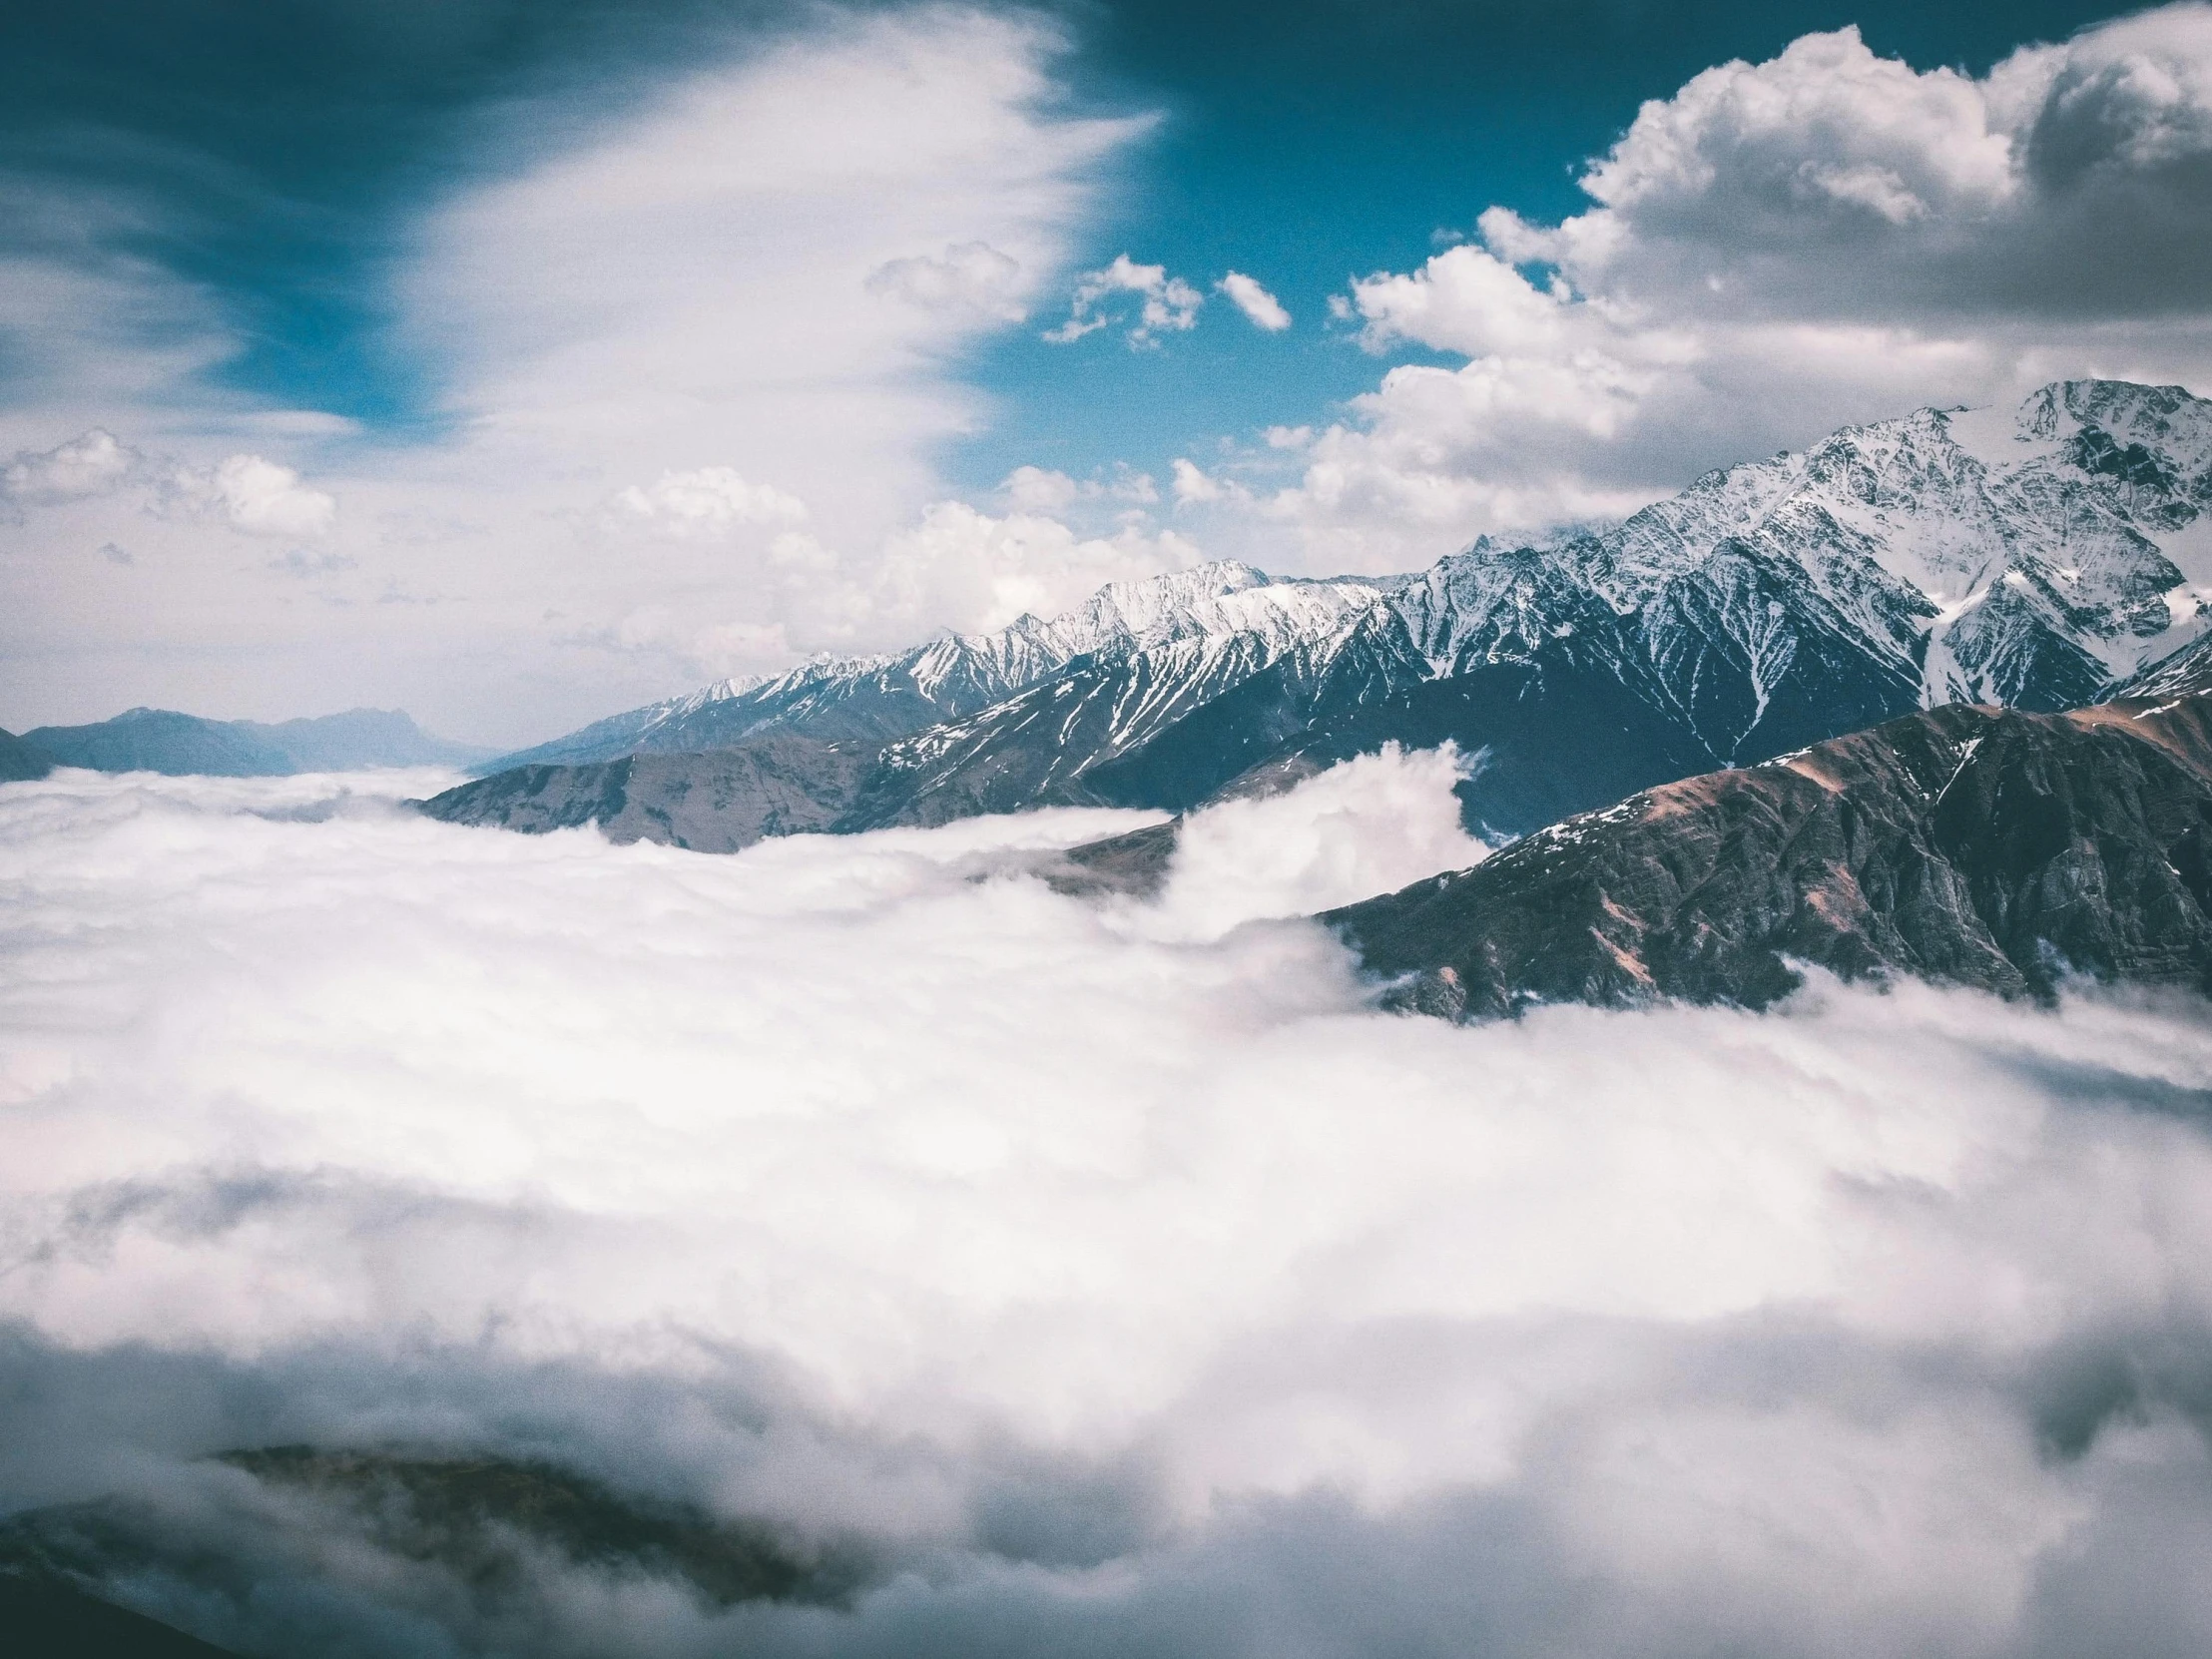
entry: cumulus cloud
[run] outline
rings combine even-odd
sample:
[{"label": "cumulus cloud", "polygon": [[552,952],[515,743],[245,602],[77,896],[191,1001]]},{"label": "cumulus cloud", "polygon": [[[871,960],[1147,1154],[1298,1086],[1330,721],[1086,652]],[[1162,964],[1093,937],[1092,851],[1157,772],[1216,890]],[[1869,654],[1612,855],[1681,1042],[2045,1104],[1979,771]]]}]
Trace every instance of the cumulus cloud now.
[{"label": "cumulus cloud", "polygon": [[1164,266],[1139,265],[1124,252],[1107,267],[1084,274],[1076,284],[1067,320],[1040,336],[1051,343],[1069,343],[1098,329],[1127,320],[1127,307],[1114,302],[1134,296],[1141,300],[1127,337],[1133,348],[1155,345],[1161,331],[1186,331],[1194,327],[1205,294],[1183,278],[1169,276]]},{"label": "cumulus cloud", "polygon": [[1166,887],[1143,919],[1172,933],[1215,936],[1245,921],[1310,914],[1401,887],[1441,870],[1471,867],[1487,856],[1488,846],[1464,832],[1453,788],[1464,773],[1464,761],[1452,747],[1409,755],[1392,743],[1380,752],[1333,767],[1279,797],[1228,801],[1189,816],[1182,825]]},{"label": "cumulus cloud", "polygon": [[1014,300],[1022,271],[1018,261],[980,241],[945,248],[941,256],[912,256],[884,263],[868,276],[865,286],[872,293],[892,296],[928,309],[964,308],[1018,323],[1027,314],[1024,306]]},{"label": "cumulus cloud", "polygon": [[18,506],[53,506],[103,500],[130,489],[135,501],[158,512],[209,519],[255,536],[321,536],[333,526],[338,506],[333,496],[307,484],[296,470],[256,454],[238,453],[206,466],[153,458],[106,429],[97,427],[45,451],[20,451],[0,473],[0,502]]},{"label": "cumulus cloud", "polygon": [[[8,1509],[123,1492],[168,1551],[112,1589],[245,1649],[821,1654],[1359,1652],[1635,1655],[2190,1652],[2212,1618],[2197,1562],[2212,1525],[2201,1380],[2212,1351],[2212,1044],[2201,1004],[2076,997],[2052,1013],[1905,986],[1889,995],[1817,987],[1781,1012],[1548,1010],[1481,1030],[1374,1014],[1336,944],[1282,912],[1458,855],[1445,756],[1361,761],[1276,801],[1200,817],[1159,906],[1075,901],[1018,872],[1026,855],[1143,822],[1130,814],[1053,813],[844,839],[801,836],[719,860],[575,831],[529,838],[414,820],[344,780],[118,780],[73,773],[0,791],[0,1087],[14,1155],[0,1165],[0,1371],[11,1402],[0,1484]],[[389,1555],[360,1521],[195,1460],[227,1446],[304,1441],[533,1456],[812,1538],[865,1542],[841,1604],[716,1606],[641,1569],[530,1555],[488,1613],[484,1585]]]},{"label": "cumulus cloud", "polygon": [[1271,292],[1252,276],[1231,271],[1216,285],[1254,325],[1267,332],[1278,332],[1288,328],[1292,321],[1290,313]]},{"label": "cumulus cloud", "polygon": [[210,468],[177,467],[165,481],[163,504],[170,510],[214,518],[248,535],[275,537],[317,537],[330,531],[337,516],[337,503],[333,495],[305,484],[297,471],[254,453],[231,455]]},{"label": "cumulus cloud", "polygon": [[0,496],[13,503],[45,503],[77,500],[112,493],[144,468],[144,457],[103,428],[94,428],[47,451],[20,451],[0,473]]},{"label": "cumulus cloud", "polygon": [[[766,536],[712,541],[723,566],[717,583],[741,578],[749,598],[743,607],[716,607],[660,596],[632,606],[611,621],[572,630],[565,643],[594,654],[676,665],[685,677],[711,678],[788,665],[794,657],[830,650],[856,652],[893,640],[909,644],[945,628],[972,633],[1001,629],[1025,613],[1047,615],[1073,609],[1108,581],[1137,580],[1203,562],[1199,547],[1175,531],[1153,529],[1141,508],[1129,508],[1106,535],[1085,535],[1059,516],[1068,506],[1146,498],[1158,492],[1142,476],[1080,483],[1059,474],[1041,472],[1008,480],[1011,510],[996,516],[961,501],[938,501],[874,546],[843,548],[803,527]],[[704,540],[704,530],[671,539],[680,545]]]},{"label": "cumulus cloud", "polygon": [[871,608],[912,619],[917,629],[928,616],[956,617],[968,632],[1002,628],[1025,613],[1045,616],[1074,608],[1107,582],[1137,580],[1188,567],[1204,560],[1199,547],[1172,530],[1153,531],[1127,524],[1108,537],[1083,537],[1058,518],[1016,510],[998,518],[958,501],[931,505],[916,526],[890,537],[883,550]]},{"label": "cumulus cloud", "polygon": [[1171,464],[1171,491],[1178,506],[1211,504],[1224,501],[1248,499],[1243,487],[1234,481],[1210,474],[1187,457],[1177,457]]},{"label": "cumulus cloud", "polygon": [[615,495],[613,506],[618,515],[676,536],[720,536],[738,528],[798,524],[809,517],[805,502],[769,484],[749,482],[734,467],[718,466],[683,472],[665,472],[652,486],[629,486]]},{"label": "cumulus cloud", "polygon": [[2183,3],[2089,29],[2061,45],[2025,47],[1981,78],[1878,57],[1854,28],[1803,37],[1769,62],[1720,64],[1643,107],[1621,139],[1582,176],[1590,208],[1555,225],[1532,224],[1502,205],[1480,215],[1478,240],[1443,250],[1417,270],[1357,280],[1335,309],[1379,353],[1407,342],[1466,358],[1462,367],[1402,364],[1354,405],[1356,417],[1318,436],[1299,481],[1267,499],[1269,516],[1302,529],[1323,561],[1384,567],[1433,555],[1471,537],[1617,514],[1679,487],[1697,472],[1921,405],[2007,402],[2048,377],[2096,373],[2201,383],[2212,378],[2212,7]]},{"label": "cumulus cloud", "polygon": [[1105,502],[1144,506],[1159,502],[1159,491],[1151,475],[1121,466],[1110,476],[1078,480],[1058,470],[1026,465],[1017,468],[1000,483],[999,491],[1017,512],[1057,514],[1083,503]]}]

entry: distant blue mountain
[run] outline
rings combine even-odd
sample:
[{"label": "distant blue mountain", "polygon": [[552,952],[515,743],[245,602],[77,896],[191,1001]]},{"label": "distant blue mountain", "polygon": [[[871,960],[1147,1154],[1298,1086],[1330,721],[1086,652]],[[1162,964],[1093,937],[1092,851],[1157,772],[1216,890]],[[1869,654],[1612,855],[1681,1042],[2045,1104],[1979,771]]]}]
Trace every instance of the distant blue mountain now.
[{"label": "distant blue mountain", "polygon": [[13,735],[0,730],[0,783],[41,778],[51,771],[53,763],[45,753]]},{"label": "distant blue mountain", "polygon": [[[246,721],[213,721],[173,711],[137,708],[102,723],[74,727],[44,727],[25,734],[20,743],[57,764],[106,772],[146,771],[175,776],[196,775],[247,777],[423,765],[464,766],[483,759],[490,751],[446,742],[421,731],[404,712],[358,709],[324,717],[268,724]],[[6,751],[0,748],[0,769],[6,766]]]}]

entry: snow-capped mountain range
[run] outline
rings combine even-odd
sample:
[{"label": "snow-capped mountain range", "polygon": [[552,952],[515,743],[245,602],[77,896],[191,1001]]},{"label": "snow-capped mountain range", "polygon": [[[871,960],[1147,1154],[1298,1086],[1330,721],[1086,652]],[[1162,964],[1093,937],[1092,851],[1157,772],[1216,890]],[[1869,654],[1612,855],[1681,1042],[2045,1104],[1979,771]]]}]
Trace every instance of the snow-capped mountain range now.
[{"label": "snow-capped mountain range", "polygon": [[1259,763],[1293,754],[1328,760],[1393,739],[1420,746],[1451,739],[1477,763],[1462,792],[1471,826],[1511,835],[1656,783],[1759,760],[1914,710],[1958,701],[2054,710],[2094,701],[2189,648],[2212,620],[2212,404],[2178,388],[2085,379],[2045,386],[2014,411],[1936,411],[1845,429],[1806,450],[1717,471],[1612,528],[1527,547],[1478,544],[1410,578],[1286,580],[1230,562],[1104,589],[1079,611],[876,657],[819,661],[772,680],[734,681],[619,716],[482,769],[605,761],[635,753],[724,750],[770,733],[880,749],[849,829],[1075,802],[1185,809]]}]

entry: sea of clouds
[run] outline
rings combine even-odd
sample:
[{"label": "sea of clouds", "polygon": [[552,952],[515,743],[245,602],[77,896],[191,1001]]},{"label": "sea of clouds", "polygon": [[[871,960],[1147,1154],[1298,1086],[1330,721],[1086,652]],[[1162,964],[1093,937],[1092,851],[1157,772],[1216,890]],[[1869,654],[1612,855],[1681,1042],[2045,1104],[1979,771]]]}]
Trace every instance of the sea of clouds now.
[{"label": "sea of clouds", "polygon": [[[2212,1640],[2212,1018],[2201,1003],[2081,994],[2050,1011],[1907,985],[1886,994],[1818,982],[1778,1012],[1554,1009],[1479,1029],[1382,1014],[1335,938],[1297,916],[1479,857],[1455,826],[1450,755],[1384,755],[1195,820],[1158,900],[1068,898],[1024,870],[1038,853],[1144,823],[1134,814],[1059,812],[852,837],[793,837],[728,857],[432,824],[397,805],[429,775],[235,781],[60,774],[0,795],[0,1514],[123,1494],[199,1550],[200,1569],[126,1574],[108,1592],[248,1652],[336,1654],[1193,1655],[2201,1654]],[[715,1606],[649,1574],[547,1557],[495,1610],[441,1569],[335,1534],[214,1453],[290,1442],[548,1459],[611,1485],[861,1547],[871,1568],[842,1604]]]}]

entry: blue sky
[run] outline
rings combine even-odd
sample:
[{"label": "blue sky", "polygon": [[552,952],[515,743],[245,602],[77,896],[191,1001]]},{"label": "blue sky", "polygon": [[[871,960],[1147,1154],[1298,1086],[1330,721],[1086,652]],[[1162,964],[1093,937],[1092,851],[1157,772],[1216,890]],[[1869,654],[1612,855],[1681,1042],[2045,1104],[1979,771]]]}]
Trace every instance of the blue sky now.
[{"label": "blue sky", "polygon": [[[1553,220],[1580,207],[1579,168],[1616,138],[1640,105],[1726,58],[1770,56],[1799,35],[1856,22],[1877,51],[1981,71],[2026,40],[2054,39],[2125,8],[2044,0],[2014,5],[1633,3],[1181,4],[1130,1],[1059,8],[1077,48],[1066,68],[1070,98],[1103,110],[1158,112],[1158,131],[1123,157],[1082,247],[1086,265],[1123,253],[1202,278],[1241,269],[1267,282],[1298,319],[1288,338],[1257,338],[1221,305],[1172,350],[1135,352],[1111,329],[1064,348],[1012,328],[987,341],[967,369],[997,402],[989,427],[945,456],[953,480],[977,489],[1032,461],[1081,473],[1119,460],[1155,467],[1222,434],[1313,420],[1375,380],[1375,363],[1324,322],[1326,300],[1356,275],[1416,265],[1493,202]],[[188,223],[135,241],[134,251],[219,293],[241,323],[242,348],[209,376],[260,400],[329,410],[399,443],[435,430],[438,363],[389,339],[388,261],[411,213],[514,157],[471,141],[484,111],[556,89],[586,110],[616,111],[704,52],[726,51],[786,19],[773,5],[669,3],[231,5],[165,0],[153,4],[17,5],[0,25],[0,122],[15,164],[157,200]]]},{"label": "blue sky", "polygon": [[[2212,9],[2191,0],[2132,16],[2083,5],[1124,3],[1041,6],[674,0],[117,0],[7,7],[0,34],[0,727],[97,718],[138,702],[258,719],[401,703],[456,736],[519,743],[700,682],[1072,605],[1097,584],[1234,555],[1288,574],[1412,569],[1472,540],[1622,514],[1718,466],[1928,403],[2001,402],[2055,376],[2100,373],[2212,386]],[[1256,327],[1217,285],[1236,271],[1288,308],[1288,327]],[[1137,304],[1104,271],[1147,283],[1164,321],[1132,340]],[[1112,323],[1054,343],[1084,290]]]},{"label": "blue sky", "polygon": [[1075,10],[1091,95],[1166,113],[1157,138],[1133,155],[1125,183],[1086,251],[1093,265],[1122,252],[1199,276],[1239,268],[1265,280],[1299,321],[1287,338],[1262,339],[1221,306],[1172,349],[1135,353],[1111,330],[1056,348],[1029,331],[1002,335],[975,365],[976,379],[1002,400],[1000,418],[950,459],[962,482],[981,487],[1027,461],[1079,472],[1121,460],[1159,468],[1167,454],[1203,449],[1218,435],[1313,420],[1375,383],[1377,366],[1344,329],[1325,329],[1326,301],[1356,276],[1419,265],[1441,234],[1467,234],[1483,207],[1505,203],[1531,218],[1558,220],[1585,204],[1577,183],[1585,159],[1604,152],[1647,98],[1664,97],[1700,70],[1731,58],[1768,58],[1802,34],[1858,23],[1871,46],[1925,68],[1957,65],[1979,73],[2026,41],[2057,38],[2129,8],[2038,0],[2018,5],[1784,3],[1350,4],[1188,6],[1154,2]]}]

